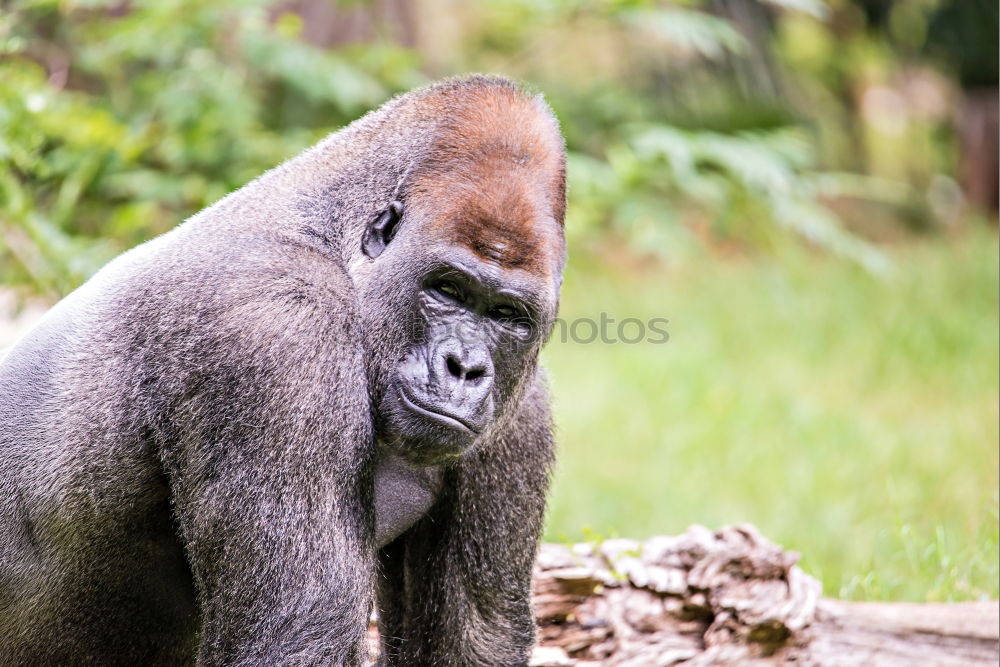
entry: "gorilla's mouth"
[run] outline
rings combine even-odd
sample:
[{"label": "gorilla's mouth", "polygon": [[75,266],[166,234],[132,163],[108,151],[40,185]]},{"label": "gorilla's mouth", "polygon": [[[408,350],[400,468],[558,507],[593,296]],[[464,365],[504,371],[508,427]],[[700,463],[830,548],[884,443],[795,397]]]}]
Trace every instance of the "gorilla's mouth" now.
[{"label": "gorilla's mouth", "polygon": [[476,434],[480,434],[481,430],[467,420],[456,415],[434,408],[420,404],[410,397],[405,390],[401,387],[398,392],[402,401],[410,410],[436,421],[445,423],[450,426],[454,427],[458,427]]}]

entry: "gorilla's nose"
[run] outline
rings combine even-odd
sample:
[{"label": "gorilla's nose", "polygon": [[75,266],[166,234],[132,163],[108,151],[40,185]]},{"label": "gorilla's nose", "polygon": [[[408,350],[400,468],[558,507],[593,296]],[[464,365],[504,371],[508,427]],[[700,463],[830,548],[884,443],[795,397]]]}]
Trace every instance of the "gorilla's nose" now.
[{"label": "gorilla's nose", "polygon": [[440,376],[442,380],[451,384],[463,393],[476,395],[488,392],[492,381],[493,371],[492,362],[487,350],[481,346],[464,344],[456,340],[450,340],[442,343],[437,350],[438,363],[442,366]]},{"label": "gorilla's nose", "polygon": [[471,361],[454,354],[448,354],[446,358],[446,367],[452,377],[461,382],[473,382],[486,374],[486,365],[484,361]]}]

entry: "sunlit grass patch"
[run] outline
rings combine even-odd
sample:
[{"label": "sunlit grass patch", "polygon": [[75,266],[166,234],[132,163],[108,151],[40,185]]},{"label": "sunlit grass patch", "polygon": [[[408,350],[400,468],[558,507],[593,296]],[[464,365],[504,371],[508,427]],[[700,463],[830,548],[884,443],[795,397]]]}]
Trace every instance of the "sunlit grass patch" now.
[{"label": "sunlit grass patch", "polygon": [[583,539],[585,534],[643,536],[681,531],[691,522],[712,526],[749,520],[787,548],[804,553],[803,567],[822,578],[827,595],[879,599],[965,599],[997,595],[998,337],[996,236],[979,230],[953,240],[896,247],[891,251],[897,268],[891,278],[875,278],[849,263],[802,252],[781,260],[711,260],[674,271],[630,271],[581,254],[572,261],[564,292],[563,317],[669,318],[670,341],[663,345],[551,342],[545,352],[555,394],[561,456],[549,517],[547,539]]}]

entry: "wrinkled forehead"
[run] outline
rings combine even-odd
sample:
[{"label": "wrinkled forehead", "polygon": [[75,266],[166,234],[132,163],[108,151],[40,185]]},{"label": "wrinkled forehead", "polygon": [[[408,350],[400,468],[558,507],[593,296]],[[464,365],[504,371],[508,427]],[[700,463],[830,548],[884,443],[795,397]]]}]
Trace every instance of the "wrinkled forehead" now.
[{"label": "wrinkled forehead", "polygon": [[483,262],[504,270],[525,271],[541,279],[558,278],[564,254],[563,221],[565,210],[565,170],[562,141],[553,118],[539,98],[529,98],[505,87],[490,87],[442,102],[436,112],[442,119],[436,129],[430,156],[417,175],[411,192],[419,201],[432,239],[466,249]]},{"label": "wrinkled forehead", "polygon": [[526,272],[547,282],[557,277],[561,269],[564,247],[562,227],[554,218],[548,193],[526,168],[483,161],[466,169],[440,175],[432,187],[422,189],[420,198],[428,233],[434,241],[461,248],[479,261],[506,271]]}]

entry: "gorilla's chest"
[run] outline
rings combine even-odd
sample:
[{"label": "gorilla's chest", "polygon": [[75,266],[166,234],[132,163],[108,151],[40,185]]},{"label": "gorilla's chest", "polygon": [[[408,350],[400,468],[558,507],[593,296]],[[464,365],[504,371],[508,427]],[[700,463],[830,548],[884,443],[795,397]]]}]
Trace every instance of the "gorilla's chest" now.
[{"label": "gorilla's chest", "polygon": [[418,467],[410,465],[399,457],[389,455],[382,459],[378,465],[375,476],[376,522],[376,543],[380,549],[404,532],[424,515],[431,508],[441,488],[442,480],[442,470],[438,467]]}]

